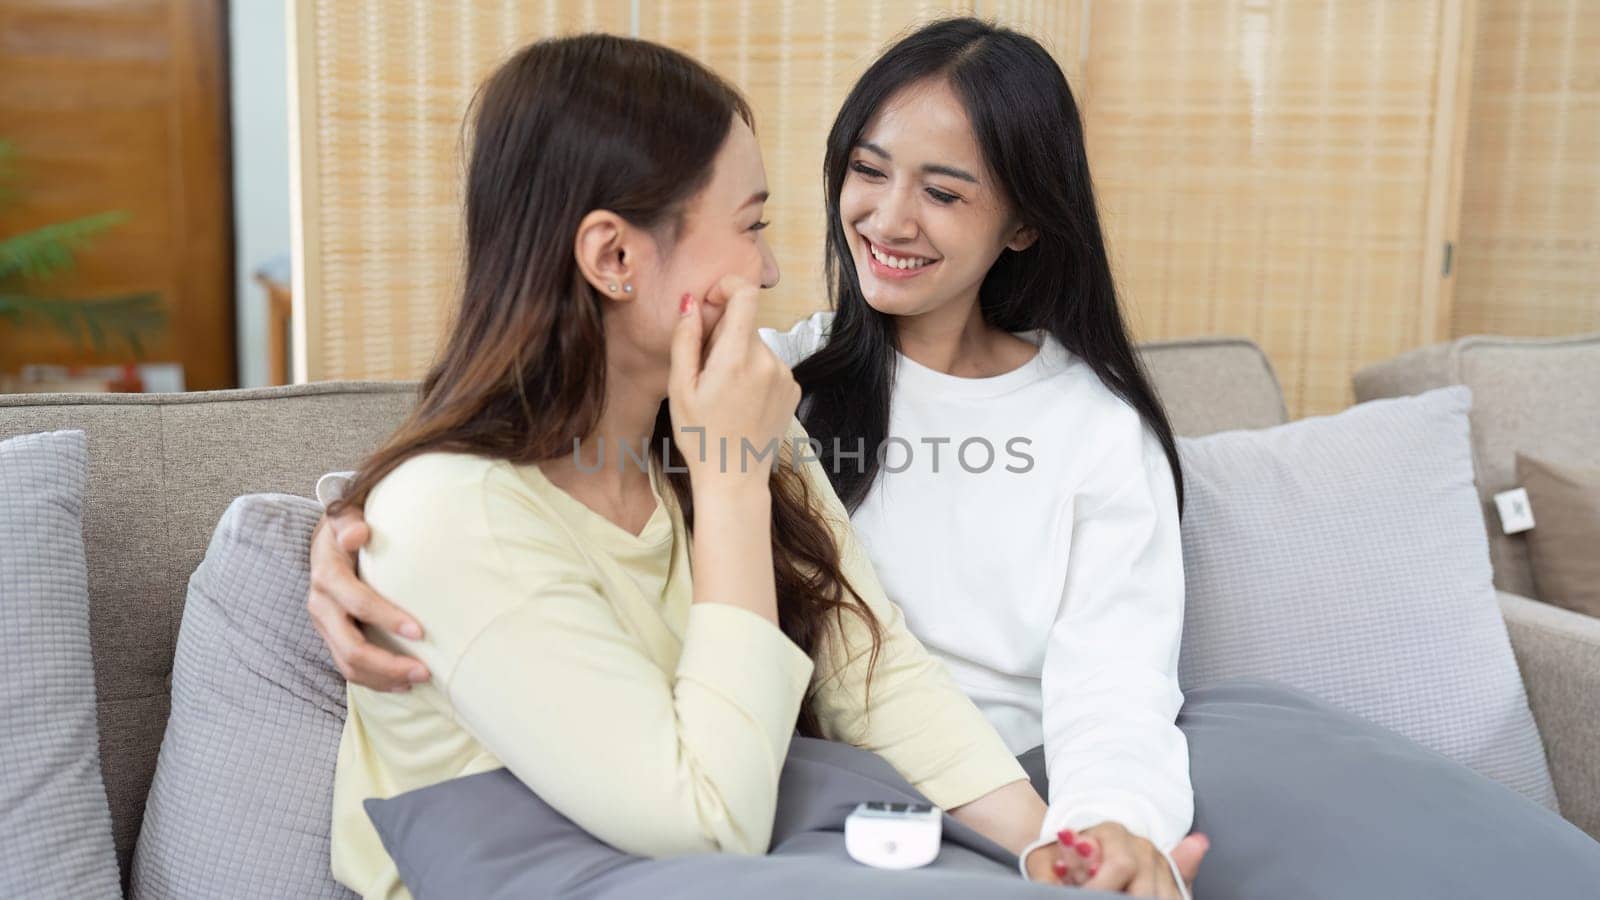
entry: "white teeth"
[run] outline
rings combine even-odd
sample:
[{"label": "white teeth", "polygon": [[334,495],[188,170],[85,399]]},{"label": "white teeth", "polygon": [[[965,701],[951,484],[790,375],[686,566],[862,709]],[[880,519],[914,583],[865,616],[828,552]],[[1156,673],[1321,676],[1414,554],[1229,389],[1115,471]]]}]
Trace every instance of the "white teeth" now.
[{"label": "white teeth", "polygon": [[902,270],[920,268],[933,261],[928,259],[915,257],[900,257],[890,256],[882,252],[874,245],[869,243],[869,250],[874,258],[885,266]]}]

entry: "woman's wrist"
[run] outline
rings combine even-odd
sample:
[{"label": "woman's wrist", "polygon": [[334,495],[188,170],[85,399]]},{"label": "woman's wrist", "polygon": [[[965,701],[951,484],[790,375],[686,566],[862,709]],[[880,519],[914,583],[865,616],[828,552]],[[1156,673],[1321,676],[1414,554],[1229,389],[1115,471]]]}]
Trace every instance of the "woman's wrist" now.
[{"label": "woman's wrist", "polygon": [[709,473],[703,476],[691,472],[691,492],[698,519],[703,511],[710,509],[724,509],[736,513],[763,512],[770,516],[771,496],[768,477],[764,475],[733,473]]},{"label": "woman's wrist", "polygon": [[693,488],[694,518],[693,536],[694,602],[723,602],[743,607],[777,624],[774,574],[771,551],[771,494],[765,482],[743,484],[731,479],[714,478]]}]

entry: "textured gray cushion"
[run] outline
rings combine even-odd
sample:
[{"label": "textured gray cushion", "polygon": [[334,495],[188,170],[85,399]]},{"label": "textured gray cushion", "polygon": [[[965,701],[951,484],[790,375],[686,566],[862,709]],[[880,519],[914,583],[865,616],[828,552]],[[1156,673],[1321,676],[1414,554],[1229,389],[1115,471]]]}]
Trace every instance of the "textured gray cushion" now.
[{"label": "textured gray cushion", "polygon": [[82,536],[82,506],[87,473],[86,439],[82,431],[65,431],[0,440],[0,637],[5,649],[0,655],[0,897],[119,898],[120,883],[99,759],[85,551]]},{"label": "textured gray cushion", "polygon": [[314,501],[285,495],[254,495],[238,498],[221,517],[202,563],[192,577],[176,649],[172,706],[133,863],[133,898],[328,898],[353,896],[331,878],[329,857],[332,780],[345,711],[344,684],[305,613],[310,535],[322,511]]},{"label": "textured gray cushion", "polygon": [[[1188,692],[1178,722],[1188,741],[1195,798],[1195,828],[1212,842],[1195,883],[1195,900],[1366,900],[1370,898],[1561,899],[1592,896],[1600,880],[1600,844],[1544,807],[1405,738],[1294,689],[1266,682],[1232,682]],[[1042,787],[1043,755],[1035,751],[1020,758],[1026,770]]]},{"label": "textured gray cushion", "polygon": [[1542,747],[1496,602],[1473,476],[1468,424],[1471,391],[1454,386],[1417,397],[1365,403],[1334,416],[1308,419],[1257,432],[1231,432],[1180,441],[1187,493],[1183,538],[1188,594],[1179,679],[1185,690],[1239,678],[1264,678],[1292,685],[1415,740],[1549,807],[1556,803]]},{"label": "textured gray cushion", "polygon": [[[844,850],[843,818],[859,801],[926,802],[883,759],[867,751],[818,740],[795,738],[782,771],[770,856],[710,854],[655,860],[631,856],[597,840],[549,806],[505,769],[448,781],[386,799],[366,801],[365,807],[409,891],[419,900],[562,898],[593,900],[699,900],[706,897],[793,900],[917,897],[927,900],[1044,900],[1061,896],[1061,888],[1025,882],[1017,873],[1016,857],[946,815],[940,856],[926,868],[907,871],[876,870],[853,862]],[[1079,891],[1073,897],[1111,899],[1111,893]]]}]

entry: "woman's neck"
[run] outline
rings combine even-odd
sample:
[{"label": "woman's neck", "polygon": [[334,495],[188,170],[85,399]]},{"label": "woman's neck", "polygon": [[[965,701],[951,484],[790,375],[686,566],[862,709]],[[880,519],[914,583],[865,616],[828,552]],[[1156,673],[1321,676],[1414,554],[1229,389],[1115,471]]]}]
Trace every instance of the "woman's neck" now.
[{"label": "woman's neck", "polygon": [[608,366],[607,389],[603,409],[594,429],[584,438],[575,452],[539,463],[542,471],[551,482],[611,522],[637,535],[654,512],[656,502],[647,465],[641,466],[637,460],[649,460],[650,443],[663,396],[656,392],[639,388],[639,379],[631,373],[611,371]]},{"label": "woman's neck", "polygon": [[919,364],[933,370],[958,377],[979,378],[1004,374],[1024,364],[1038,352],[1033,345],[984,321],[975,295],[966,302],[947,303],[932,311],[919,315],[894,317],[901,354]]}]

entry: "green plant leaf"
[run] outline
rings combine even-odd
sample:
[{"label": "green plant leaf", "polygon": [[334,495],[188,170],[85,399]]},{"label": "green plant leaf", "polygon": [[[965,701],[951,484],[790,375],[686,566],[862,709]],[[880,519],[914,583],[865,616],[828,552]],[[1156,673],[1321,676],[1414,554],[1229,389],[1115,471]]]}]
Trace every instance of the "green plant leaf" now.
[{"label": "green plant leaf", "polygon": [[120,211],[111,211],[61,223],[43,226],[22,234],[0,239],[0,284],[15,279],[42,279],[72,268],[75,262],[75,251],[84,248],[92,237],[126,220],[127,214]]},{"label": "green plant leaf", "polygon": [[81,344],[86,338],[96,351],[106,350],[109,335],[127,341],[136,358],[143,358],[144,337],[165,327],[168,319],[157,294],[145,293],[89,300],[75,300],[0,293],[0,317],[19,327],[26,327],[30,321],[39,321]]}]

